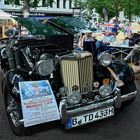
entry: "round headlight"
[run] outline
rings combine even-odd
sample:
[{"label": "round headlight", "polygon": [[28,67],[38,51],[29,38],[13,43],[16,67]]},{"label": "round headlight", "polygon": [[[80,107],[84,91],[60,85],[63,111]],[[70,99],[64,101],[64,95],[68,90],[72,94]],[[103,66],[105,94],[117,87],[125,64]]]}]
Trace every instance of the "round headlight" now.
[{"label": "round headlight", "polygon": [[99,53],[98,60],[100,60],[100,63],[104,66],[109,66],[112,62],[112,56],[108,53],[104,52],[100,54]]},{"label": "round headlight", "polygon": [[37,64],[37,70],[38,74],[42,76],[46,76],[52,73],[54,69],[54,65],[52,60],[51,59],[49,60],[40,60]]},{"label": "round headlight", "polygon": [[99,90],[99,94],[103,97],[105,97],[109,96],[112,92],[112,87],[111,89],[110,85],[102,85]]},{"label": "round headlight", "polygon": [[77,91],[73,91],[70,95],[68,95],[67,101],[69,105],[75,105],[79,103],[80,103],[81,99],[82,99],[82,95],[78,92]]}]

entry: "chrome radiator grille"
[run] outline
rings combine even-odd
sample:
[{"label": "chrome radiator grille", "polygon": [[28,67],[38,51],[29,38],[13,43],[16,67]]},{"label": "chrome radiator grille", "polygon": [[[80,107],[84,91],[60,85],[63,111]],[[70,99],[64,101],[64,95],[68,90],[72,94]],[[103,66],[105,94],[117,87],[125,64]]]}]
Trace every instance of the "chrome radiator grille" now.
[{"label": "chrome radiator grille", "polygon": [[93,75],[93,60],[92,55],[88,56],[87,56],[83,58],[72,58],[66,57],[62,58],[61,64],[61,68],[62,76],[65,87],[68,87],[69,93],[72,91],[72,87],[75,85],[77,85],[79,87],[79,91],[82,92],[83,92],[84,88],[83,90],[83,85],[85,85],[87,83],[89,87],[89,90],[92,91]]}]

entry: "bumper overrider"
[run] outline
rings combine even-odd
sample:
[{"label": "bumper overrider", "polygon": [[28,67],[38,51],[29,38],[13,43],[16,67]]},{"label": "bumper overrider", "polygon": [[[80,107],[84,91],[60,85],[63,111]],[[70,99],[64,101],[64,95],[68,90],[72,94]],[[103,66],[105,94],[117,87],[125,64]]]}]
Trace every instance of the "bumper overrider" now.
[{"label": "bumper overrider", "polygon": [[66,129],[68,129],[79,126],[95,121],[100,120],[105,118],[110,117],[114,115],[114,108],[120,108],[123,102],[130,100],[136,97],[137,93],[137,91],[132,92],[121,96],[120,89],[117,88],[114,92],[114,94],[115,96],[111,98],[104,101],[99,102],[97,103],[93,103],[83,106],[77,107],[73,109],[67,109],[66,106],[66,99],[65,99],[60,102],[59,111],[60,109],[61,119],[61,123],[65,125]]}]

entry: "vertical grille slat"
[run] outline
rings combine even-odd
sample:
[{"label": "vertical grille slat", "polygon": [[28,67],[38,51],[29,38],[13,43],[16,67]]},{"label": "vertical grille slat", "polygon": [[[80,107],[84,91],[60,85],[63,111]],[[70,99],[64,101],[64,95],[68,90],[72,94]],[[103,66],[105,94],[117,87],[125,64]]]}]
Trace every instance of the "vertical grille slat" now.
[{"label": "vertical grille slat", "polygon": [[86,56],[88,57],[78,59],[74,58],[76,59],[70,59],[66,57],[63,60],[62,58],[61,65],[61,70],[63,81],[65,86],[68,87],[69,93],[73,92],[72,91],[72,88],[74,85],[78,85],[79,87],[79,91],[82,92],[83,92],[83,85],[87,82],[90,87],[90,91],[92,91],[93,75],[93,60],[92,56]]}]

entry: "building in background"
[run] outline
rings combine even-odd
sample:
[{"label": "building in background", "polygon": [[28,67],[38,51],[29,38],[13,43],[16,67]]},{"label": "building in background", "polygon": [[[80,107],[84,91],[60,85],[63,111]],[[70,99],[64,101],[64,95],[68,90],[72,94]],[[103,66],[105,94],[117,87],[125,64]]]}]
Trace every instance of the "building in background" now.
[{"label": "building in background", "polygon": [[[73,5],[72,0],[54,0],[54,2],[47,7],[42,6],[44,5],[44,0],[40,0],[39,3],[39,7],[35,8],[31,8],[30,11],[30,17],[42,18],[46,17],[59,16],[73,16],[73,8],[72,10]],[[15,16],[21,16],[22,18],[23,14],[22,6],[11,5],[8,1],[4,0],[0,0],[0,9],[7,13],[12,15]],[[12,26],[16,23],[14,23],[15,21],[11,19],[0,19],[0,38],[5,38],[6,36],[4,35],[5,29],[5,27],[12,28]],[[23,2],[23,0],[20,0],[21,5]]]},{"label": "building in background", "polygon": [[[30,9],[30,15],[32,16],[36,15],[34,16],[72,16],[73,14],[72,4],[72,0],[54,0],[54,2],[48,7],[43,7],[44,2],[45,1],[41,0],[39,2],[39,7],[38,7],[35,9]],[[20,6],[11,5],[7,2],[4,0],[0,0],[0,9],[4,10],[4,11],[9,13],[13,15],[20,16],[22,16],[22,7]],[[23,1],[24,0],[21,0],[21,4]]]}]

